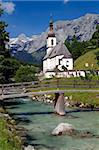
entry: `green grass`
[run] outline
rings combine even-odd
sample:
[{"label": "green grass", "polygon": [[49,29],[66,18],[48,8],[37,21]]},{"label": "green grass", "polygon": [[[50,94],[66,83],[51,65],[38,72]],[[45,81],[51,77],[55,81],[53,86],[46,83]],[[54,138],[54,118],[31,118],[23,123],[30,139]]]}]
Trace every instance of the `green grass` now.
[{"label": "green grass", "polygon": [[[68,91],[70,92],[66,92],[64,93],[66,97],[67,95],[69,99],[67,100],[78,102],[76,101],[81,102],[87,104],[85,103],[89,104],[93,104],[95,107],[99,107],[99,92],[98,91],[92,92],[80,92],[76,91],[78,92],[74,92]],[[51,89],[47,88],[45,88],[41,90],[29,90],[32,92],[46,91],[49,90],[47,91],[54,90],[59,90],[57,91],[62,90],[85,90],[85,89],[85,88],[79,88],[73,89],[75,88],[49,88]],[[99,88],[89,88],[91,89],[87,88],[86,87],[86,90],[95,90],[99,90]],[[47,94],[52,96],[50,97],[52,97],[56,96],[53,94]]]},{"label": "green grass", "polygon": [[[74,63],[74,69],[79,70],[91,70],[91,69],[95,70],[99,70],[99,65],[97,63],[96,57],[95,53],[99,51],[99,47],[98,49],[90,51],[79,57]],[[89,65],[87,68],[85,65],[87,62]]]},{"label": "green grass", "polygon": [[89,93],[91,92],[87,93],[89,92],[85,93],[87,92],[82,93],[82,92],[73,93],[71,92],[72,93],[68,92],[70,93],[65,93],[65,96],[67,96],[71,99],[69,100],[81,102],[87,104],[85,103],[89,104],[93,104],[96,108],[97,105],[99,108],[99,92]]},{"label": "green grass", "polygon": [[28,87],[27,92],[34,92],[45,91],[58,90],[99,90],[99,88],[46,88],[32,89],[33,88],[29,89]]},{"label": "green grass", "polygon": [[45,80],[41,81],[38,85],[34,85],[30,87],[32,88],[27,88],[26,90],[27,92],[31,92],[31,91],[33,92],[38,91],[57,90],[57,89],[61,90],[74,89],[72,90],[76,89],[80,90],[81,89],[90,89],[88,88],[92,89],[96,89],[99,90],[99,80],[97,79],[88,81],[88,80],[77,78],[67,78],[69,79],[65,78],[60,78],[62,79],[57,79]]},{"label": "green grass", "polygon": [[0,118],[0,150],[21,150],[21,144],[18,136],[15,135],[15,133],[13,133],[9,130],[8,129],[7,124],[8,124],[6,120]]}]

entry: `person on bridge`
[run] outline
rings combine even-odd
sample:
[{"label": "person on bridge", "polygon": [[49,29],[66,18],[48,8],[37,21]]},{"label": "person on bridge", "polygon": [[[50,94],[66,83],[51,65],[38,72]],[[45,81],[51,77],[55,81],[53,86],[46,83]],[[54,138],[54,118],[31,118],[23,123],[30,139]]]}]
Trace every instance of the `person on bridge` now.
[{"label": "person on bridge", "polygon": [[64,116],[65,114],[65,105],[64,94],[62,93],[58,94],[60,93],[55,93],[55,100],[54,107],[55,113],[60,114],[58,115]]}]

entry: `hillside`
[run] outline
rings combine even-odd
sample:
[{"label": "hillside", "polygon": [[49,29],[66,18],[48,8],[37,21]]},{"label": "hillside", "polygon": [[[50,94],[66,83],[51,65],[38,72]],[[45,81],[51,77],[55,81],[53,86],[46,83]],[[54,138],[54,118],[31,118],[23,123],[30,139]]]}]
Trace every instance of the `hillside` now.
[{"label": "hillside", "polygon": [[99,47],[98,49],[90,51],[79,57],[74,63],[74,69],[80,70],[84,70],[82,69],[87,70],[93,69],[98,70],[99,70],[99,65],[97,64],[96,55],[95,54],[98,50],[99,52]]}]

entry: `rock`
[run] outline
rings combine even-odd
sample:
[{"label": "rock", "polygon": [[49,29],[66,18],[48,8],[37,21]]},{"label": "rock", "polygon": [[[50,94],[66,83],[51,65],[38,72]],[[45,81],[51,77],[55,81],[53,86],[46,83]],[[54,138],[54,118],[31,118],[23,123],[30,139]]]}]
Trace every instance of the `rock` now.
[{"label": "rock", "polygon": [[73,125],[66,123],[61,123],[52,131],[52,135],[62,135],[74,132],[75,131],[75,127]]},{"label": "rock", "polygon": [[76,107],[78,107],[82,104],[80,102],[76,101],[75,104]]},{"label": "rock", "polygon": [[13,119],[9,122],[13,125],[16,125],[16,121]]},{"label": "rock", "polygon": [[36,97],[32,97],[33,100],[36,100]]},{"label": "rock", "polygon": [[50,99],[49,100],[48,98],[47,103],[50,103]]},{"label": "rock", "polygon": [[0,113],[5,113],[5,111],[1,106],[0,109]]},{"label": "rock", "polygon": [[25,150],[35,150],[33,146],[32,145],[28,145],[28,146],[23,149]]},{"label": "rock", "polygon": [[4,118],[9,119],[7,120],[11,120],[11,116],[10,118],[9,114],[3,114]]},{"label": "rock", "polygon": [[51,99],[50,101],[51,105],[53,102]]},{"label": "rock", "polygon": [[67,107],[71,106],[69,102],[67,100],[65,103],[66,108]]},{"label": "rock", "polygon": [[49,98],[53,97],[50,95],[45,96],[48,98]]},{"label": "rock", "polygon": [[84,130],[80,130],[74,129],[76,128],[72,125],[67,123],[60,123],[52,132],[51,134],[55,136],[62,135],[66,135],[70,136],[74,138],[91,138],[96,137],[94,138],[99,138],[99,135],[97,135],[93,133],[92,133],[89,131]]},{"label": "rock", "polygon": [[69,99],[66,95],[65,99],[68,100]]},{"label": "rock", "polygon": [[86,107],[85,106],[82,102],[79,107],[82,108]]}]

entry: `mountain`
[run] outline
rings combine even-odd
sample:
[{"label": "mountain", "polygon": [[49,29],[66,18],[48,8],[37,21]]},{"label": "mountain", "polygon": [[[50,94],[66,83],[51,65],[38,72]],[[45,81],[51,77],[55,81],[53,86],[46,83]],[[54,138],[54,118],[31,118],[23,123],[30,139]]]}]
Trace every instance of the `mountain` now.
[{"label": "mountain", "polygon": [[[58,43],[60,41],[65,41],[65,39],[69,39],[70,40],[73,36],[74,34],[78,39],[78,40],[82,41],[86,41],[90,39],[91,39],[93,33],[95,32],[96,28],[96,24],[98,24],[99,22],[99,14],[86,14],[86,15],[81,17],[77,19],[71,20],[62,21],[58,21],[54,23],[54,29]],[[44,55],[46,53],[42,53],[40,50],[44,48],[44,52],[45,50],[46,40],[47,34],[49,27],[47,30],[39,35],[34,35],[31,37],[27,37],[23,34],[20,35],[16,38],[14,38],[10,39],[10,44],[12,56],[13,54],[16,58],[16,54],[21,52],[21,56],[24,51],[32,57],[33,55],[33,61],[35,56],[36,58],[39,52],[39,54],[40,62]],[[37,57],[36,59],[38,59]]]}]

